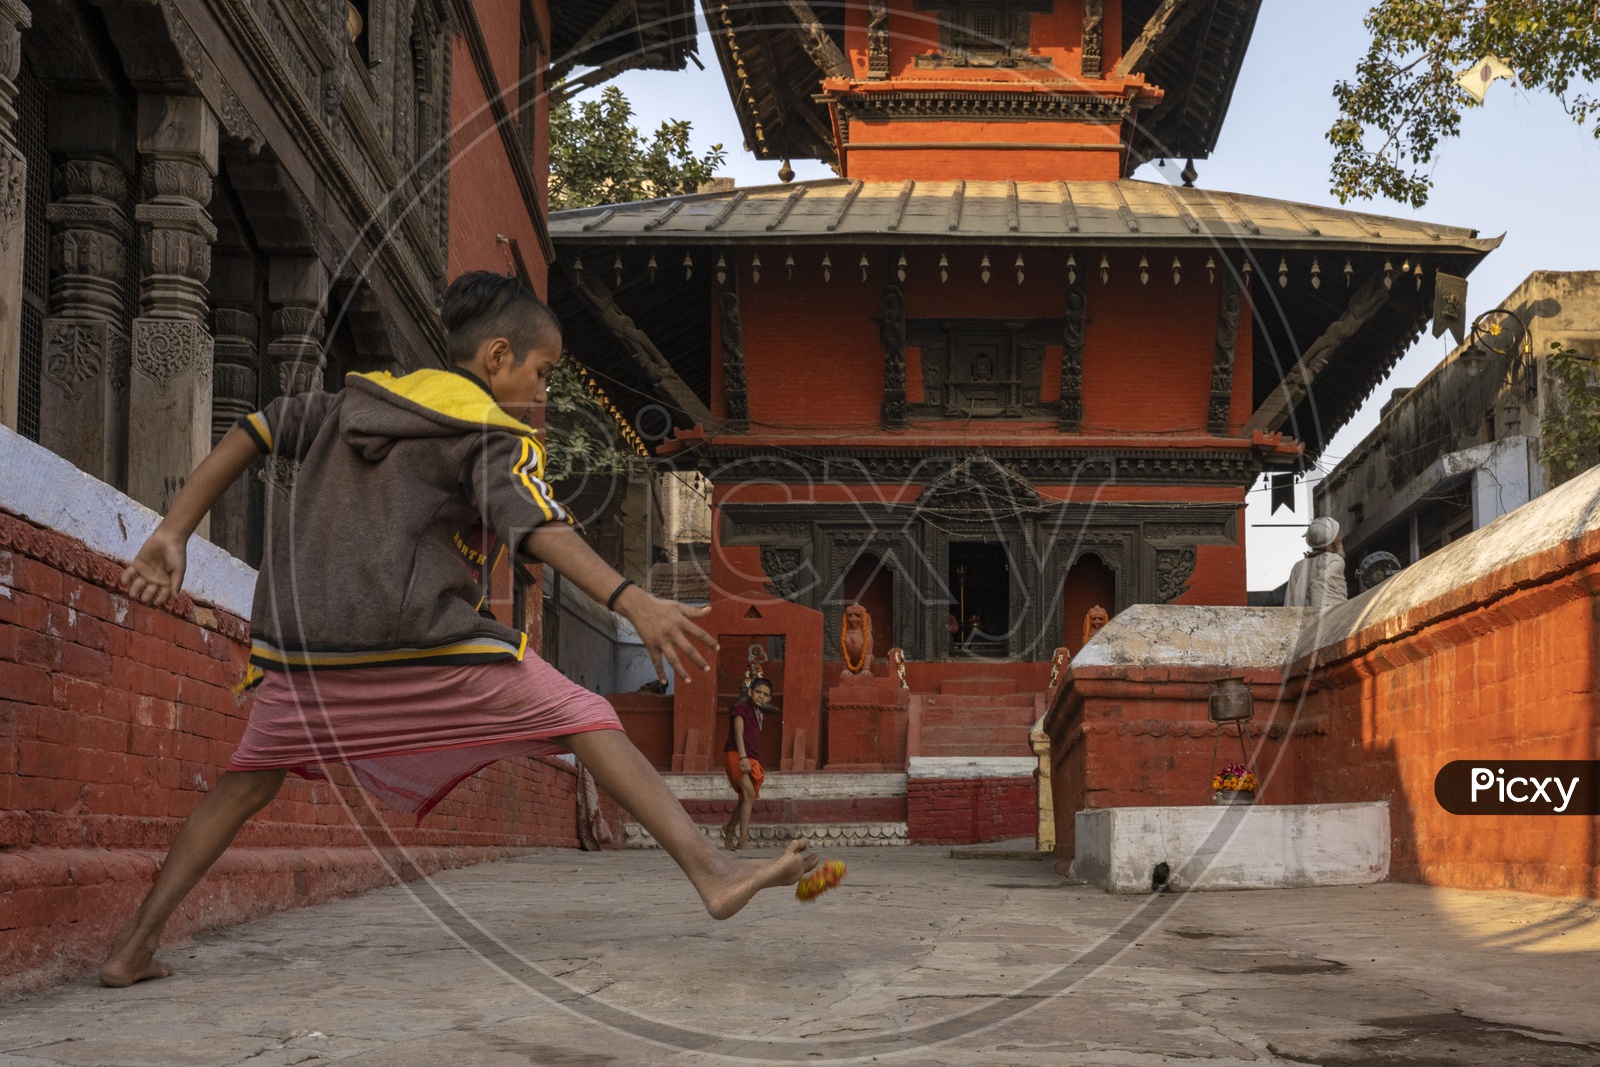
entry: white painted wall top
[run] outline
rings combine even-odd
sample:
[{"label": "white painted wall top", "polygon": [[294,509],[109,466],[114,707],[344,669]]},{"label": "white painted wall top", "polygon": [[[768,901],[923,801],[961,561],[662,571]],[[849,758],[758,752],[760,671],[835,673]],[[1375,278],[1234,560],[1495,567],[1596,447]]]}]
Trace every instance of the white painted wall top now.
[{"label": "white painted wall top", "polygon": [[1072,668],[1126,666],[1239,667],[1274,668],[1286,663],[1305,613],[1299,608],[1152,604],[1133,605],[1116,615],[1072,660]]},{"label": "white painted wall top", "polygon": [[[160,520],[161,516],[112,487],[83,472],[68,461],[7,428],[0,425],[0,508],[57,532],[83,541],[90,550],[119,562],[128,563]],[[188,542],[188,565],[183,589],[195,600],[249,619],[257,572],[227,552],[196,535]]]}]

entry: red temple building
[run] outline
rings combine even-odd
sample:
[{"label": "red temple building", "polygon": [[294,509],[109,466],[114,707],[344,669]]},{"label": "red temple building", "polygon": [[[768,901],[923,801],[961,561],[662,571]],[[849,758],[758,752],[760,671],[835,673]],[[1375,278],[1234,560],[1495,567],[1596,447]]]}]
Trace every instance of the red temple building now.
[{"label": "red temple building", "polygon": [[[821,158],[839,177],[554,213],[551,288],[573,355],[600,379],[662,459],[703,472],[713,484],[712,603],[725,648],[717,685],[683,684],[653,757],[665,769],[706,772],[719,766],[721,739],[715,713],[738,687],[749,637],[788,634],[789,655],[767,642],[781,693],[782,769],[902,770],[920,757],[1023,758],[1057,647],[1077,651],[1087,610],[1145,603],[1245,604],[1245,492],[1264,472],[1299,470],[1353,414],[1431,318],[1438,272],[1464,277],[1495,244],[1472,231],[1192,187],[1129,178],[1147,160],[1204,158],[1214,147],[1258,11],[1255,0],[965,0],[773,5],[731,0],[706,5],[717,50],[750,150],[763,159]],[[907,691],[881,661],[873,683],[840,686],[840,612],[853,601],[869,609],[877,654],[904,649]],[[792,653],[795,631],[765,622],[779,600],[822,628],[823,678]],[[1014,820],[918,834],[913,766],[912,839],[1002,837]]]}]

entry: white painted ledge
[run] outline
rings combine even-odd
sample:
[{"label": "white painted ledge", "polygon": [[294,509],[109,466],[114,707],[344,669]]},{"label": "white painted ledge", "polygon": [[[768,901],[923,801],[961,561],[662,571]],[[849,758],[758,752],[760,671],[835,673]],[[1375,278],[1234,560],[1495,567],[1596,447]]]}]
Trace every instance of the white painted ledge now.
[{"label": "white painted ledge", "polygon": [[[60,456],[0,425],[0,508],[57,532],[83,541],[90,550],[121,563],[128,563],[157,524],[161,516],[112,487],[87,474]],[[247,620],[250,616],[257,571],[201,537],[190,538],[184,590],[197,601],[220,608]]]},{"label": "white painted ledge", "polygon": [[[907,823],[902,822],[875,822],[871,823],[815,823],[753,824],[748,828],[752,847],[783,847],[794,840],[806,837],[814,848],[837,847],[879,847],[902,846],[909,844]],[[659,843],[639,824],[625,823],[624,828],[624,847],[629,849],[660,848]],[[720,825],[698,824],[698,828],[705,837],[721,847]]]},{"label": "white painted ledge", "polygon": [[[891,773],[791,773],[768,771],[761,789],[761,800],[814,800],[897,797],[907,796],[906,775]],[[662,777],[678,800],[711,801],[736,799],[724,773],[713,774],[666,774]]]},{"label": "white painted ledge", "polygon": [[1390,859],[1390,822],[1387,802],[1337,804],[1186,807],[1136,807],[1086,810],[1076,813],[1074,875],[1110,892],[1149,893],[1155,865],[1165,862],[1170,866],[1169,886],[1174,890],[1278,888],[1360,884],[1382,881],[1388,878]]},{"label": "white painted ledge", "polygon": [[909,758],[907,777],[914,780],[1032,777],[1038,766],[1038,759],[1033,757],[935,757],[918,756]]}]

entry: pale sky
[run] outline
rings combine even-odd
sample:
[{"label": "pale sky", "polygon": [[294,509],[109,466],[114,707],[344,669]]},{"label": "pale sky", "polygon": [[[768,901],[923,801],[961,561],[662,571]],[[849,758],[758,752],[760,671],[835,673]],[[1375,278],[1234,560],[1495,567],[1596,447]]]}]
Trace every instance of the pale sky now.
[{"label": "pale sky", "polygon": [[[1600,144],[1567,116],[1554,96],[1527,93],[1503,81],[1492,86],[1485,106],[1466,114],[1460,139],[1442,144],[1433,171],[1435,186],[1430,203],[1419,212],[1389,201],[1351,203],[1349,208],[1478,229],[1482,236],[1508,235],[1470,277],[1468,318],[1493,307],[1532,271],[1600,269],[1600,216],[1594,191],[1600,188]],[[1337,80],[1351,76],[1368,40],[1362,21],[1367,5],[1346,0],[1326,5],[1272,0],[1264,4],[1216,151],[1209,160],[1197,161],[1199,187],[1340,207],[1327,190],[1332,150],[1323,137],[1337,113],[1330,90]],[[724,173],[743,185],[774,184],[779,163],[759,161],[742,150],[742,137],[709,40],[702,31],[700,53],[705,71],[631,72],[614,80],[635,107],[640,128],[647,131],[666,119],[690,119],[698,149],[720,142],[729,151]],[[1304,548],[1299,529],[1255,525],[1309,521],[1309,489],[1303,484],[1296,515],[1269,516],[1264,485],[1251,492],[1247,512],[1248,588],[1269,589],[1279,585]],[[1376,425],[1379,408],[1394,388],[1415,384],[1450,351],[1451,340],[1425,334],[1334,440],[1318,464],[1329,471]],[[833,177],[833,172],[818,161],[793,160],[798,179]],[[1134,177],[1175,182],[1181,160],[1163,170],[1147,163]]]}]

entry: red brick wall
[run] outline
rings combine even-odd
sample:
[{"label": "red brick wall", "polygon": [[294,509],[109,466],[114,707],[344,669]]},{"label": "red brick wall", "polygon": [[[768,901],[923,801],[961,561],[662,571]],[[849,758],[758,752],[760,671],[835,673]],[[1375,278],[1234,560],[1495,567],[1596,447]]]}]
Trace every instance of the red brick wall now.
[{"label": "red brick wall", "polygon": [[[887,251],[880,246],[794,249],[794,279],[787,279],[784,247],[761,248],[762,282],[751,282],[751,251],[728,252],[726,264],[739,281],[751,418],[758,432],[779,428],[852,427],[877,435],[883,386],[879,325]],[[1086,328],[1083,383],[1084,435],[1155,433],[1205,436],[1220,283],[1208,283],[1202,253],[1186,251],[1181,285],[1171,283],[1171,249],[1148,251],[1149,283],[1139,281],[1141,251],[1110,251],[1110,282],[1099,282],[1098,254],[1078,253],[1077,271],[1085,282],[1091,321]],[[909,318],[1059,318],[1065,314],[1066,250],[1024,249],[1023,284],[1016,280],[1016,250],[989,250],[991,281],[981,282],[982,249],[947,249],[949,281],[939,281],[939,252],[907,247],[906,313]],[[1249,413],[1251,363],[1247,312],[1236,352],[1232,421],[1235,429]],[[720,412],[723,400],[719,361],[713,361],[713,407]],[[826,308],[831,328],[823,345],[814,328],[818,308]],[[1049,359],[1058,373],[1044,379],[1058,395],[1060,350],[1053,347]],[[1056,446],[1062,440],[1051,424],[1031,428]],[[908,367],[908,390],[920,391],[920,376]],[[823,281],[822,256],[831,261],[831,280]],[[869,261],[864,282],[859,262],[864,251]]]},{"label": "red brick wall", "polygon": [[[1256,719],[1250,724],[1245,750],[1264,778],[1258,797],[1262,803],[1297,803],[1293,779],[1296,764],[1280,757],[1290,729],[1289,708],[1274,709],[1280,685],[1278,672],[1126,667],[1074,667],[1069,682],[1057,691],[1056,705],[1045,720],[1052,739],[1052,802],[1056,819],[1058,852],[1070,859],[1075,846],[1074,815],[1078,810],[1138,806],[1190,806],[1211,804],[1211,777],[1220,766],[1242,760],[1235,728],[1222,737],[1208,718],[1208,700],[1215,682],[1227,677],[1247,677],[1256,701]],[[1293,724],[1297,738],[1318,727],[1304,722]]]},{"label": "red brick wall", "polygon": [[1300,715],[1327,724],[1321,743],[1292,749],[1301,800],[1390,800],[1392,836],[1392,877],[1398,880],[1472,888],[1510,889],[1562,896],[1600,897],[1600,818],[1451,815],[1438,806],[1432,787],[1439,768],[1456,759],[1495,761],[1526,759],[1594,760],[1600,757],[1600,561],[1600,538],[1595,539],[1588,562],[1519,589],[1493,582],[1468,592],[1480,602],[1387,639],[1364,635],[1327,655],[1329,665],[1315,673]]},{"label": "red brick wall", "polygon": [[[1433,796],[1434,776],[1451,760],[1600,759],[1600,535],[1590,535],[1458,587],[1397,617],[1385,619],[1319,651],[1314,671],[1301,664],[1288,672],[1147,667],[1075,668],[1070,683],[1059,690],[1047,722],[1052,738],[1052,782],[1059,851],[1073,855],[1073,814],[1085,808],[1207,804],[1216,730],[1207,720],[1206,703],[1213,681],[1245,673],[1257,701],[1249,742],[1253,762],[1266,776],[1259,799],[1267,803],[1390,802],[1392,844],[1391,878],[1465,888],[1512,889],[1561,896],[1600,896],[1600,820],[1580,817],[1455,816],[1443,811]],[[1223,740],[1215,761],[1239,759],[1237,743]]]},{"label": "red brick wall", "polygon": [[631,741],[658,771],[670,771],[673,752],[673,696],[647,693],[622,693],[607,695],[607,699],[616,711]]},{"label": "red brick wall", "polygon": [[[515,238],[537,292],[545,293],[547,269],[534,224],[521,197],[500,134],[496,131],[484,88],[463,36],[455,37],[452,55],[448,273],[450,277],[472,269],[511,273],[511,261],[506,247],[498,242],[499,234]],[[508,110],[515,115],[518,99],[519,4],[503,2],[491,3],[475,0],[474,6]],[[523,127],[523,141],[531,150],[530,165],[542,184],[548,165],[548,111],[543,101],[536,107],[531,128]],[[534,4],[542,27],[549,30],[544,2]],[[530,90],[543,93],[536,83]]]},{"label": "red brick wall", "polygon": [[912,844],[968,844],[1035,836],[1037,829],[1037,784],[1033,777],[1007,777],[1003,778],[913,779],[908,782],[907,805],[908,838]]},{"label": "red brick wall", "polygon": [[[181,597],[162,610],[131,602],[115,589],[120,567],[72,539],[0,512],[0,959],[0,987],[38,985],[96,961],[107,937],[135,906],[175,832],[226,763],[243,731],[249,704],[232,693],[248,654],[244,621]],[[499,763],[462,785],[418,827],[409,818],[369,807],[360,792],[341,782],[290,780],[274,802],[244,829],[233,853],[177,917],[173,932],[181,934],[388,883],[395,877],[372,850],[372,844],[405,848],[411,869],[430,870],[504,855],[509,848],[576,845],[575,773],[561,760]]]}]

